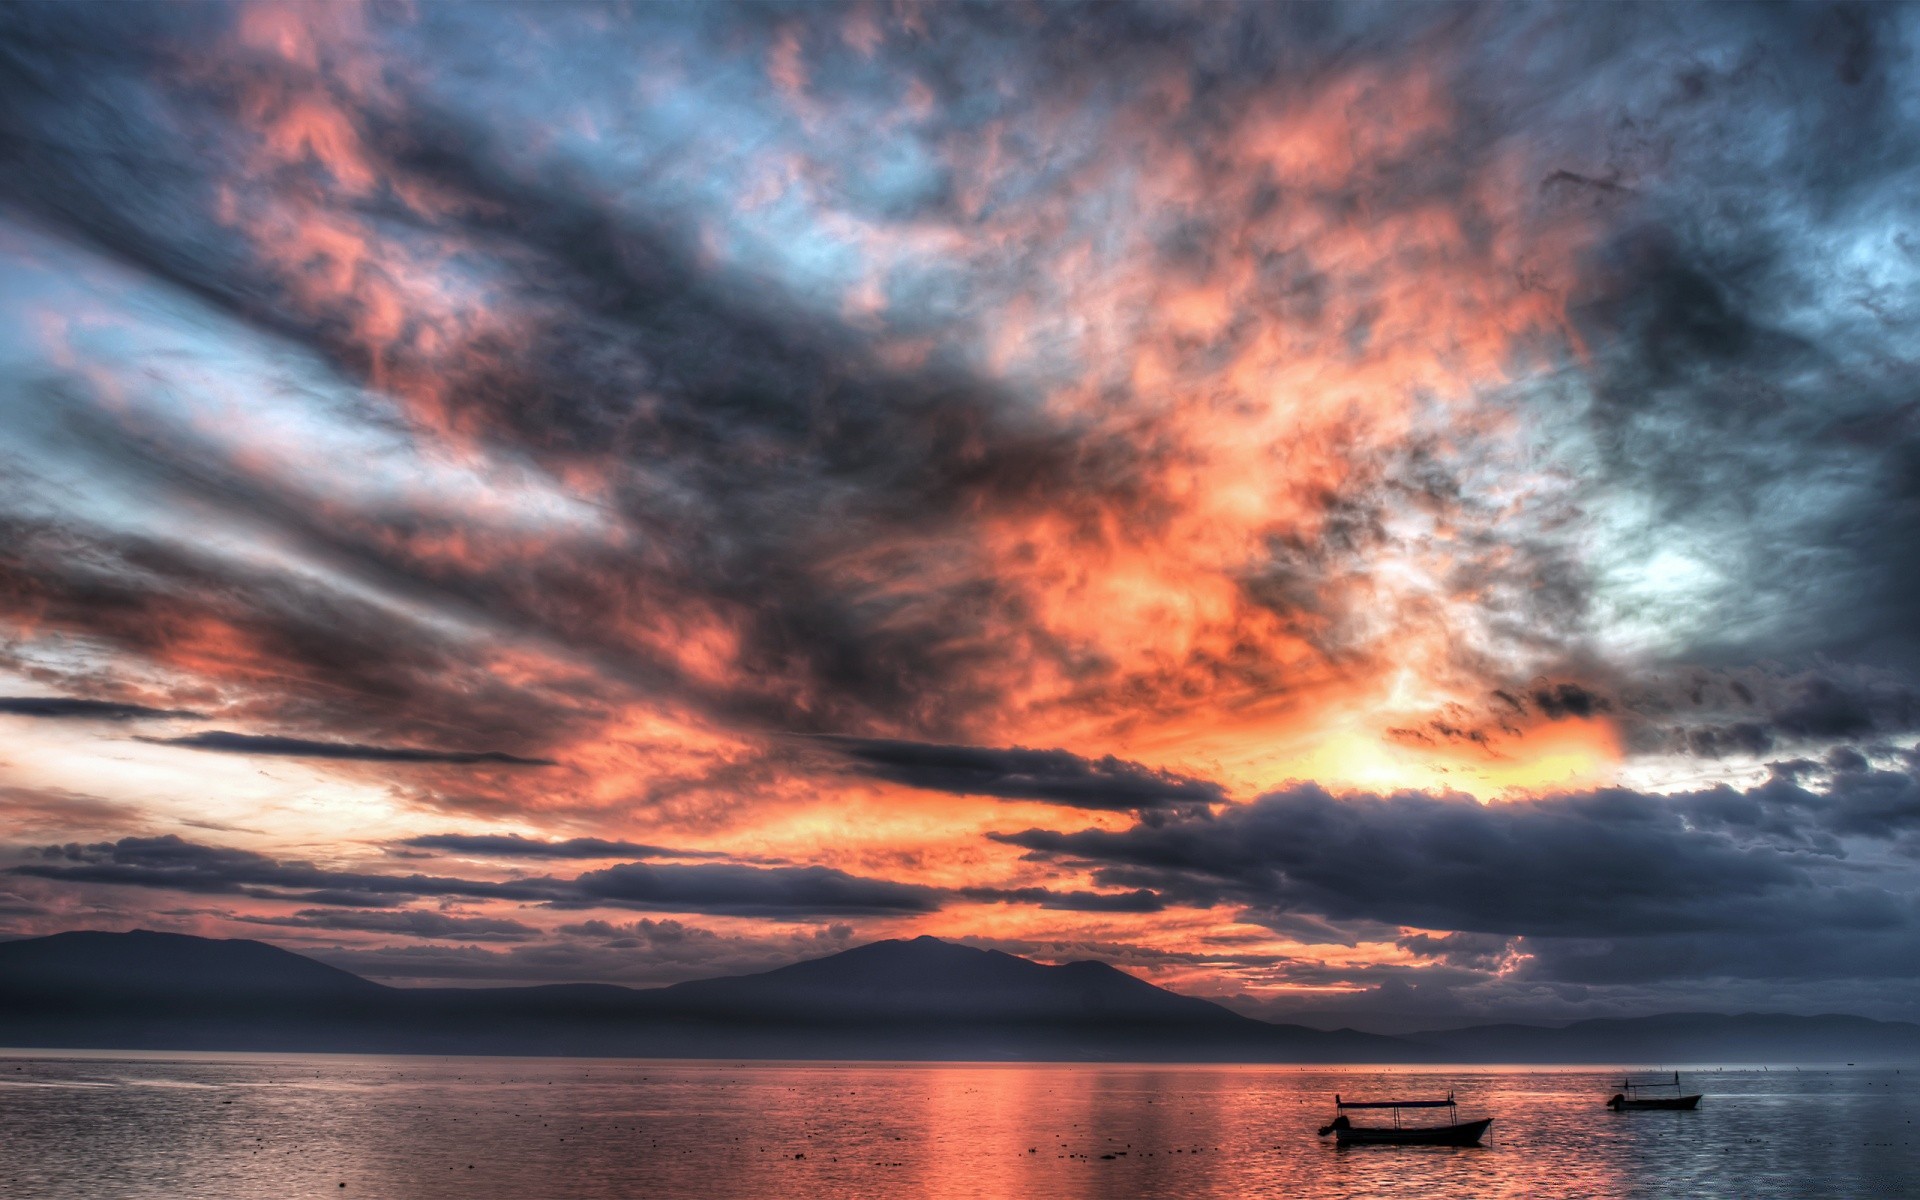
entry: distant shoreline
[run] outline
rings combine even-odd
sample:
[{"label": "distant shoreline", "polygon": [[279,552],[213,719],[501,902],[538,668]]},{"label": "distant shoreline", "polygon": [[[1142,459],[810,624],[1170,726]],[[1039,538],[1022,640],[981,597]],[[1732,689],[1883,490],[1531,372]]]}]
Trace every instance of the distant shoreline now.
[{"label": "distant shoreline", "polygon": [[265,943],[161,933],[78,931],[0,944],[0,1043],[45,1052],[248,1053],[724,1062],[1090,1064],[1416,1069],[1474,1066],[1548,1067],[1741,1066],[1785,1069],[1853,1063],[1920,1064],[1920,1025],[1840,1015],[1678,1013],[1541,1026],[1513,1023],[1433,1029],[1394,1036],[1263,1022],[1203,999],[1174,993],[1097,961],[1051,965],[927,937],[878,942],[756,974],[708,979],[645,990],[606,985],[466,988],[392,988]]},{"label": "distant shoreline", "polygon": [[0,1046],[0,1060],[177,1061],[199,1059],[250,1061],[278,1058],[302,1058],[446,1061],[450,1060],[648,1063],[685,1066],[818,1067],[942,1067],[980,1069],[1103,1068],[1153,1070],[1242,1070],[1252,1072],[1328,1073],[1355,1072],[1442,1076],[1463,1071],[1482,1073],[1677,1071],[1688,1074],[1899,1070],[1920,1066],[1920,1060],[1757,1062],[1647,1062],[1633,1059],[1608,1062],[1541,1061],[1529,1062],[1246,1062],[1194,1060],[1061,1059],[812,1058],[689,1057],[602,1055],[547,1055],[481,1051],[437,1053],[342,1050],[287,1050],[78,1046]]}]

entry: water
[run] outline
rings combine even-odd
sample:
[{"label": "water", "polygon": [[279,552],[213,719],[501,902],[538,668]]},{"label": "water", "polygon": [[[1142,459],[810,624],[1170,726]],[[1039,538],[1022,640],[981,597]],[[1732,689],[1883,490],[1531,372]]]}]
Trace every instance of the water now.
[{"label": "water", "polygon": [[[119,1055],[24,1051],[0,1059],[0,1195],[41,1199],[340,1197],[422,1200],[673,1197],[797,1200],[804,1197],[1764,1197],[1920,1196],[1920,1071],[1883,1069],[1700,1070],[1686,1080],[1707,1096],[1696,1113],[1610,1113],[1601,1106],[1618,1073],[1578,1069],[1420,1069],[1085,1065],[776,1064],[262,1055]],[[1484,1148],[1336,1148],[1313,1133],[1330,1115],[1330,1097],[1444,1092],[1457,1090],[1463,1115],[1497,1117]]]}]

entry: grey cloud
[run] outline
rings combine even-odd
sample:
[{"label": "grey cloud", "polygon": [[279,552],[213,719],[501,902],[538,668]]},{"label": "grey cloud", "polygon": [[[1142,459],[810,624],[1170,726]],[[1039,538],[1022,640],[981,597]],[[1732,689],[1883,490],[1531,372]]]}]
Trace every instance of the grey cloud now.
[{"label": "grey cloud", "polygon": [[1059,749],[998,748],[923,743],[885,739],[824,736],[818,738],[874,777],[916,788],[967,795],[1036,801],[1070,807],[1123,811],[1223,803],[1226,791],[1216,783],[1151,768],[1109,756],[1092,760]]},{"label": "grey cloud", "polygon": [[458,916],[429,911],[401,910],[350,912],[323,910],[303,910],[286,916],[235,915],[231,919],[246,923],[277,927],[393,934],[422,938],[479,942],[522,942],[538,937],[541,932],[533,926],[506,918]]},{"label": "grey cloud", "polygon": [[[735,863],[666,864],[624,863],[571,877],[533,876],[491,881],[419,874],[397,875],[330,870],[307,863],[281,861],[250,851],[202,845],[168,835],[88,844],[75,843],[39,848],[27,861],[8,869],[14,875],[71,883],[128,886],[352,908],[385,908],[397,897],[494,899],[565,909],[615,908],[755,917],[902,915],[935,912],[958,898],[1085,911],[1155,911],[1161,903],[1149,893],[1102,894],[1033,888],[952,890],[861,876],[822,866],[766,866]],[[345,928],[359,916],[340,916],[336,927]]]},{"label": "grey cloud", "polygon": [[145,738],[155,744],[224,753],[372,762],[469,765],[556,766],[553,760],[518,756],[498,751],[456,751],[319,741],[272,735],[251,735],[222,731],[209,731],[173,738]]},{"label": "grey cloud", "polygon": [[0,714],[56,719],[124,721],[148,719],[195,718],[204,715],[193,711],[157,708],[138,704],[67,697],[30,697],[0,697]]},{"label": "grey cloud", "polygon": [[554,840],[544,840],[515,835],[438,834],[408,838],[401,844],[413,848],[508,859],[683,858],[710,858],[731,857],[717,852],[684,850],[616,840],[582,837]]},{"label": "grey cloud", "polygon": [[1803,748],[1816,750],[1841,742],[1859,743],[1899,736],[1920,729],[1920,693],[1898,673],[1877,666],[1843,670],[1831,664],[1827,668],[1788,673],[1751,670],[1699,674],[1686,686],[1684,698],[1668,701],[1664,715],[1676,720],[1678,746],[1703,757],[1737,755],[1756,757]]},{"label": "grey cloud", "polygon": [[753,935],[726,934],[677,920],[642,918],[628,923],[593,920],[562,926],[545,940],[500,946],[415,944],[374,948],[316,947],[306,952],[329,963],[371,978],[403,983],[511,983],[594,982],[656,987],[693,979],[761,971],[848,948],[855,936],[852,927],[841,923]]},{"label": "grey cloud", "polygon": [[74,883],[108,884],[353,906],[396,896],[495,899],[562,907],[617,907],[759,916],[934,911],[943,895],[932,889],[857,877],[824,868],[769,868],[730,865],[622,865],[568,879],[544,876],[492,881],[421,875],[389,875],[328,870],[305,863],[283,862],[249,851],[200,845],[171,835],[154,838],[126,838],[116,842],[47,847],[32,861],[10,868],[15,874]]},{"label": "grey cloud", "polygon": [[[1801,737],[1825,739],[1857,737],[1876,729],[1875,716],[1865,699],[1842,688],[1830,680],[1816,678],[1808,681],[1790,704],[1772,715],[1773,724],[1785,733]],[[1905,706],[1910,721],[1913,708],[1912,696],[1907,696]]]},{"label": "grey cloud", "polygon": [[[1920,978],[1920,957],[1914,934],[1918,913],[1910,899],[1890,903],[1869,922],[1853,911],[1809,914],[1799,928],[1785,928],[1769,934],[1659,935],[1635,938],[1567,938],[1527,939],[1517,947],[1528,956],[1515,973],[1516,985],[1577,986],[1603,994],[1610,989],[1691,987],[1707,992],[1717,984],[1729,992],[1744,992],[1755,1007],[1774,1008],[1762,988],[1739,986],[1762,983],[1813,985],[1847,979],[1865,985]],[[1821,916],[1839,915],[1836,924],[1822,924]]]},{"label": "grey cloud", "polygon": [[573,906],[607,904],[656,910],[750,916],[773,916],[799,913],[829,915],[933,912],[942,906],[943,895],[939,890],[922,886],[853,876],[837,870],[817,866],[765,868],[720,864],[671,867],[640,864],[627,864],[582,874],[575,882],[579,899],[561,902]]},{"label": "grey cloud", "polygon": [[1542,713],[1553,720],[1568,717],[1589,718],[1609,710],[1612,706],[1607,698],[1575,683],[1562,682],[1538,687],[1529,693],[1529,697]]},{"label": "grey cloud", "polygon": [[1493,934],[1455,933],[1436,935],[1422,933],[1396,938],[1394,944],[1418,957],[1440,961],[1448,965],[1478,971],[1490,971],[1498,967],[1514,947],[1516,939]]},{"label": "grey cloud", "polygon": [[1759,757],[1772,751],[1776,743],[1772,732],[1764,724],[1748,721],[1715,726],[1711,725],[1686,730],[1684,735],[1687,748],[1698,756],[1717,758],[1731,754]]},{"label": "grey cloud", "polygon": [[1167,906],[1162,897],[1147,889],[1118,892],[1099,893],[1080,890],[1065,891],[1035,886],[1015,888],[965,888],[959,893],[966,898],[977,902],[1030,904],[1043,909],[1100,913],[1151,913],[1163,911]]},{"label": "grey cloud", "polygon": [[129,837],[113,842],[51,846],[40,849],[36,860],[9,868],[15,874],[60,881],[158,888],[198,894],[254,894],[274,897],[324,890],[339,896],[457,896],[539,902],[552,896],[551,881],[533,880],[496,883],[420,875],[395,876],[328,870],[308,863],[280,861],[252,851],[202,845],[171,835],[155,837]]},{"label": "grey cloud", "polygon": [[1620,789],[1484,805],[1465,797],[1411,793],[1334,797],[1314,785],[1296,786],[1212,817],[1143,823],[1122,831],[1027,831],[993,836],[1043,859],[1089,864],[1104,887],[1151,887],[1173,903],[1241,905],[1256,920],[1324,919],[1339,927],[1354,923],[1527,937],[1634,937],[1680,933],[1762,933],[1802,928],[1881,928],[1905,911],[1893,879],[1853,867],[1844,838],[1892,839],[1920,828],[1920,790],[1906,773],[1863,770],[1836,775],[1824,794],[1781,779],[1744,792],[1722,787],[1680,796],[1651,796]]}]

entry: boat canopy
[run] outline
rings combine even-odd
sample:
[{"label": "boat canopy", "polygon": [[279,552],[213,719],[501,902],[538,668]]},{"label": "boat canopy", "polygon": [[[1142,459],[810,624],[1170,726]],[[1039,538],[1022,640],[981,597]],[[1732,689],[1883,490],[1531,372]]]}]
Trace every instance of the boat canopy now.
[{"label": "boat canopy", "polygon": [[1447,1098],[1438,1100],[1404,1100],[1361,1102],[1346,1102],[1336,1093],[1336,1109],[1389,1109],[1412,1108],[1435,1108],[1452,1107],[1456,1103],[1451,1092]]}]

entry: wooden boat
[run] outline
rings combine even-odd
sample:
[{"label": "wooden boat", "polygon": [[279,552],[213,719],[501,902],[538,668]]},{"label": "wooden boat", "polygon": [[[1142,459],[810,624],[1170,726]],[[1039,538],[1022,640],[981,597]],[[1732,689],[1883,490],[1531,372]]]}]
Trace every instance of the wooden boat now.
[{"label": "wooden boat", "polygon": [[[1464,1146],[1477,1145],[1492,1122],[1492,1117],[1462,1122],[1458,1120],[1456,1101],[1451,1090],[1445,1099],[1346,1102],[1336,1093],[1336,1118],[1318,1131],[1320,1136],[1335,1135],[1337,1145],[1435,1145]],[[1447,1108],[1450,1118],[1447,1124],[1414,1126],[1402,1124],[1401,1110]],[[1355,1126],[1345,1114],[1347,1110],[1391,1109],[1394,1123],[1389,1126]]]},{"label": "wooden boat", "polygon": [[[1691,1110],[1696,1108],[1702,1098],[1702,1094],[1682,1094],[1679,1073],[1675,1072],[1671,1081],[1636,1081],[1630,1078],[1623,1080],[1622,1091],[1615,1094],[1605,1103],[1614,1111],[1639,1110]],[[1670,1088],[1673,1094],[1659,1094]]]}]

